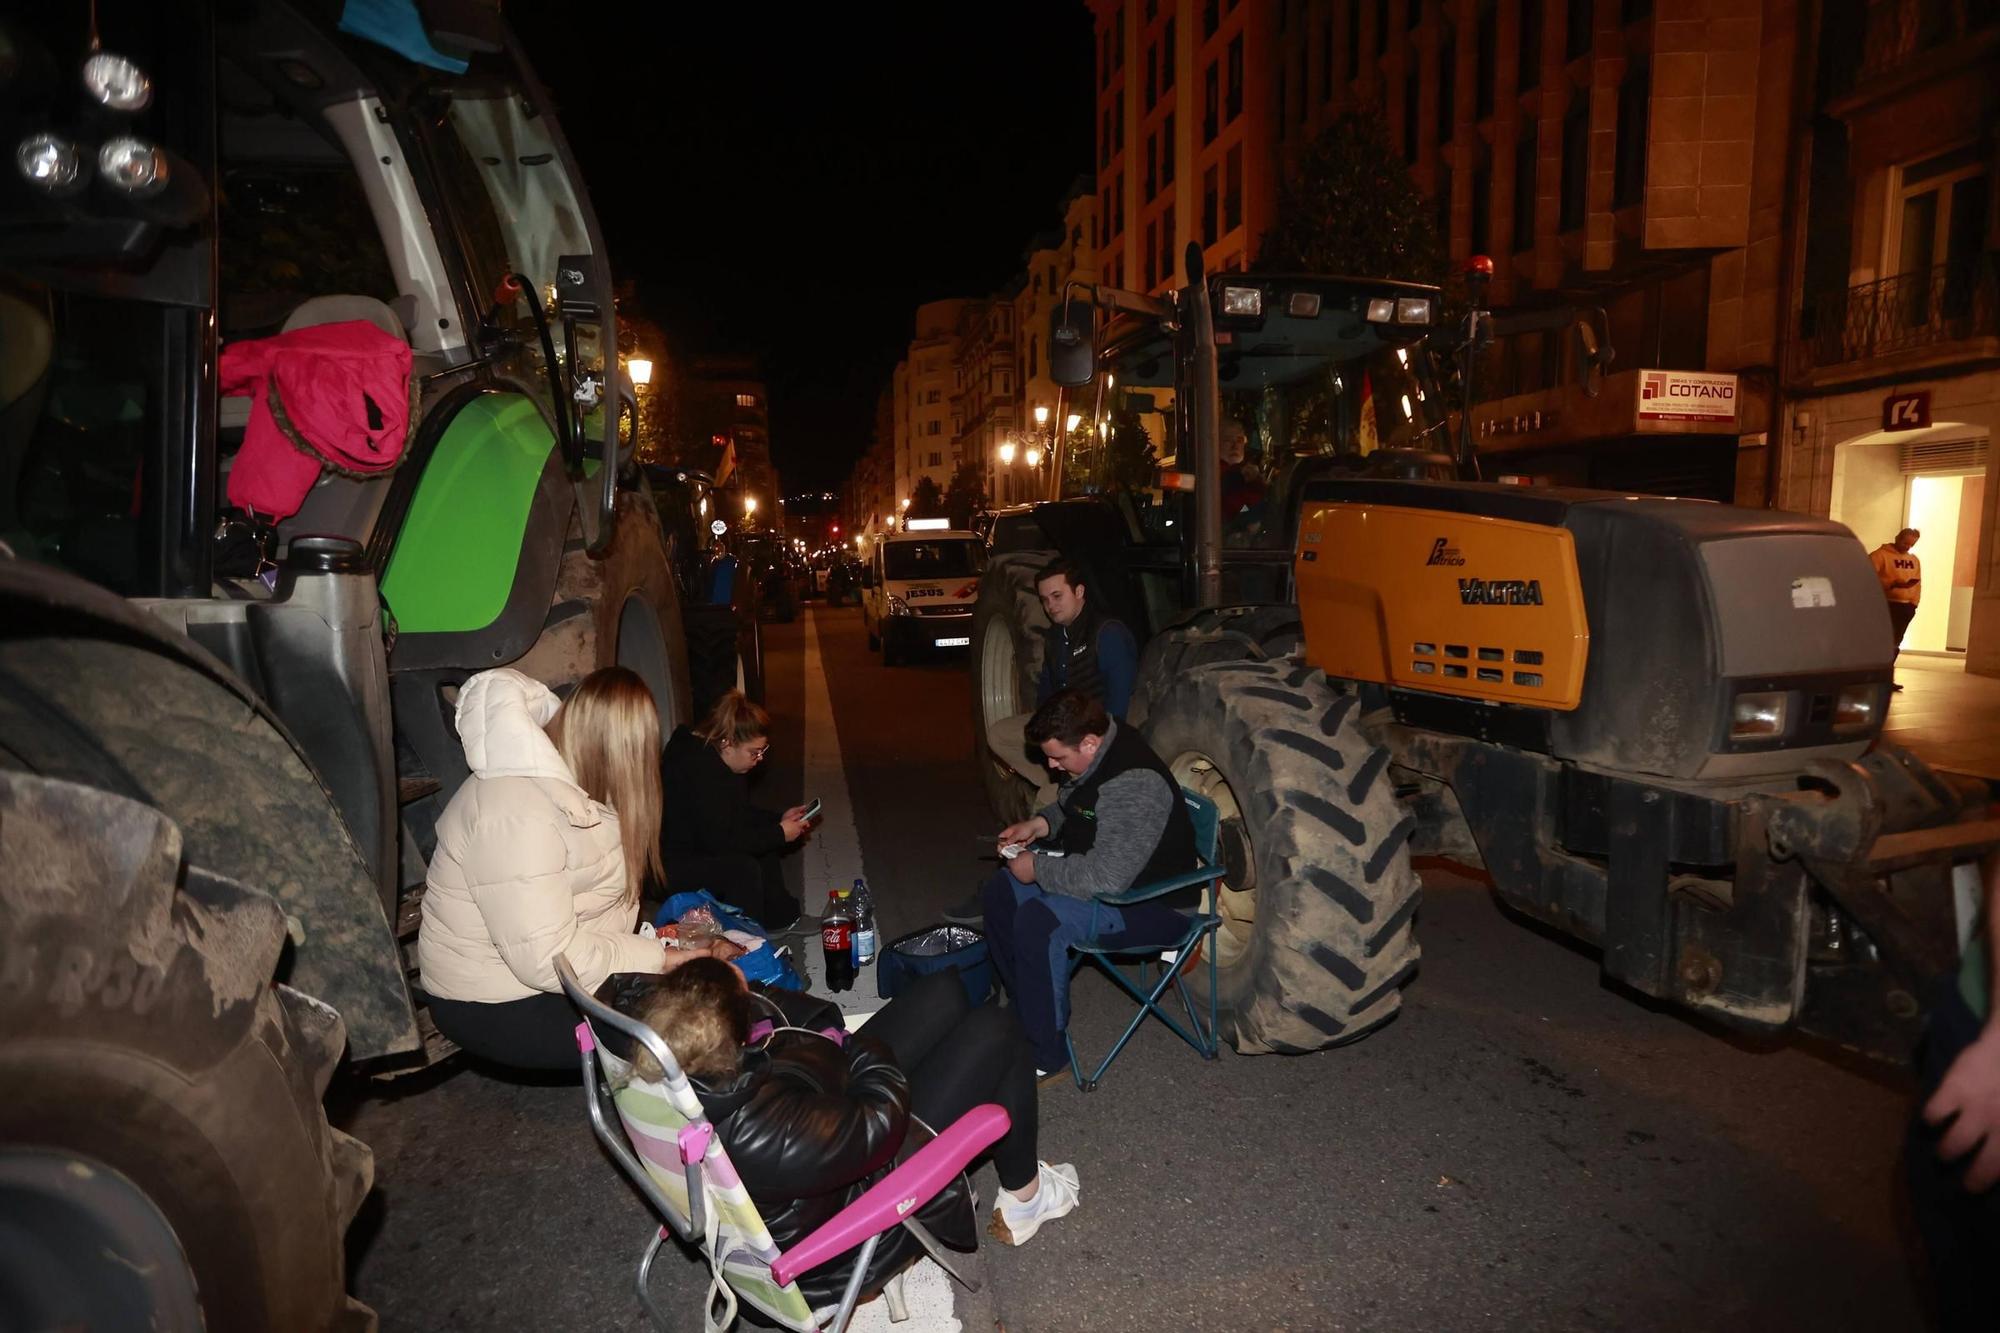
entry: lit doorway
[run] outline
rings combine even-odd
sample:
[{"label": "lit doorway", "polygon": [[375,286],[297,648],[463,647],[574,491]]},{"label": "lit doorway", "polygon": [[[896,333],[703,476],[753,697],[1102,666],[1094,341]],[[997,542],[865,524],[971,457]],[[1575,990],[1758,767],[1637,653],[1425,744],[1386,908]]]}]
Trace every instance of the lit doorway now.
[{"label": "lit doorway", "polygon": [[1902,527],[1915,527],[1923,534],[1915,551],[1922,561],[1923,597],[1903,642],[1905,652],[1963,654],[1968,643],[1986,478],[1987,436],[1982,428],[1958,423],[1940,423],[1922,431],[1873,432],[1836,446],[1830,516],[1848,526],[1869,551],[1893,539]]}]

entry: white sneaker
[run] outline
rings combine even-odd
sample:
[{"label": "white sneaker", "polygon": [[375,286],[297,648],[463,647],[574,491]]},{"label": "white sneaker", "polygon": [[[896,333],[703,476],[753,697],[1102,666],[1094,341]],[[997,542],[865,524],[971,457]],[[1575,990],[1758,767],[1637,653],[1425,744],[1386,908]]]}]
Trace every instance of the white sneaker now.
[{"label": "white sneaker", "polygon": [[988,1230],[988,1234],[1006,1245],[1019,1246],[1031,1239],[1043,1223],[1065,1216],[1076,1207],[1079,1199],[1077,1174],[1073,1166],[1066,1164],[1052,1165],[1044,1161],[1038,1164],[1038,1188],[1035,1196],[1021,1201],[1004,1188],[997,1194],[996,1205]]}]

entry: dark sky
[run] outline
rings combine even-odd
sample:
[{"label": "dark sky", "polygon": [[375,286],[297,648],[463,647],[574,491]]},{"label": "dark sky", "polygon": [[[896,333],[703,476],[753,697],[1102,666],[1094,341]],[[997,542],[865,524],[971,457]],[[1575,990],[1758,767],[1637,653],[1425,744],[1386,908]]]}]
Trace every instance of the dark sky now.
[{"label": "dark sky", "polygon": [[740,352],[760,356],[771,388],[773,453],[787,491],[837,487],[870,439],[876,397],[909,337],[914,306],[928,299],[989,294],[1019,270],[1023,247],[1038,230],[1055,224],[1065,187],[1091,167],[1091,20],[1084,0],[1006,0],[975,6],[948,0],[865,4],[737,3],[599,7],[541,0],[509,6],[509,15],[552,94],[588,180],[619,276],[637,278],[643,306],[685,353]]}]

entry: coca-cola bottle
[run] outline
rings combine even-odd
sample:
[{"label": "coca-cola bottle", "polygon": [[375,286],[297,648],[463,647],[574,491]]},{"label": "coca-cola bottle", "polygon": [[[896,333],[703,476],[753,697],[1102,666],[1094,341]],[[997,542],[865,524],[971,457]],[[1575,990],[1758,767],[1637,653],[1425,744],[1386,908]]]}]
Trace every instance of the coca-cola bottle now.
[{"label": "coca-cola bottle", "polygon": [[851,989],[856,973],[853,950],[854,919],[846,890],[834,889],[829,894],[827,908],[821,923],[821,938],[827,985],[830,991],[837,992]]}]

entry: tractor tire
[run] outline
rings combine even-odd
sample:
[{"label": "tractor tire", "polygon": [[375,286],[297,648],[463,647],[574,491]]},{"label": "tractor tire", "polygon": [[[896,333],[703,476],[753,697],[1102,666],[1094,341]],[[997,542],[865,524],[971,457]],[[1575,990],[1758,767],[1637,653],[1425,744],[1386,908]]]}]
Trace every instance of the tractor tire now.
[{"label": "tractor tire", "polygon": [[535,644],[511,666],[542,681],[565,697],[588,673],[620,664],[638,672],[652,691],[659,709],[662,737],[696,717],[687,634],[678,586],[669,564],[657,510],[639,493],[621,493],[612,542],[601,556],[589,555],[578,517],[573,511],[547,618]]},{"label": "tractor tire", "polygon": [[1031,816],[1036,789],[988,746],[988,727],[1004,718],[1033,711],[1048,622],[1035,591],[1035,574],[1057,556],[1053,551],[1012,552],[994,559],[983,573],[975,606],[968,657],[973,678],[971,695],[973,760],[979,771],[991,811],[1006,825]]},{"label": "tractor tire", "polygon": [[[1279,645],[1287,633],[1281,608],[1260,608],[1238,616],[1205,618],[1166,634],[1148,652],[1132,715],[1151,744],[1185,787],[1209,795],[1223,809],[1217,856],[1230,870],[1217,899],[1224,922],[1215,936],[1218,1009],[1224,1033],[1240,1053],[1301,1053],[1355,1040],[1392,1019],[1420,957],[1412,929],[1420,888],[1408,856],[1414,821],[1397,803],[1388,776],[1388,750],[1369,741],[1358,724],[1356,697],[1341,693],[1295,656],[1262,656],[1261,644]],[[1205,959],[1186,974],[1198,993],[1205,993],[1210,973]]]},{"label": "tractor tire", "polygon": [[0,895],[0,929],[15,982],[0,993],[0,1165],[8,1241],[0,1246],[0,1306],[24,1328],[91,1327],[373,1329],[375,1317],[345,1294],[344,1232],[372,1184],[372,1154],[328,1124],[320,1100],[346,1042],[339,1014],[287,986],[269,984],[286,940],[286,917],[272,896],[185,861],[179,829],[153,808],[88,787],[12,772],[0,774],[0,850],[14,890]]},{"label": "tractor tire", "polygon": [[753,618],[747,619],[732,607],[709,604],[690,607],[685,618],[695,718],[705,717],[718,699],[729,690],[741,690],[755,702],[763,703],[761,628]]}]

